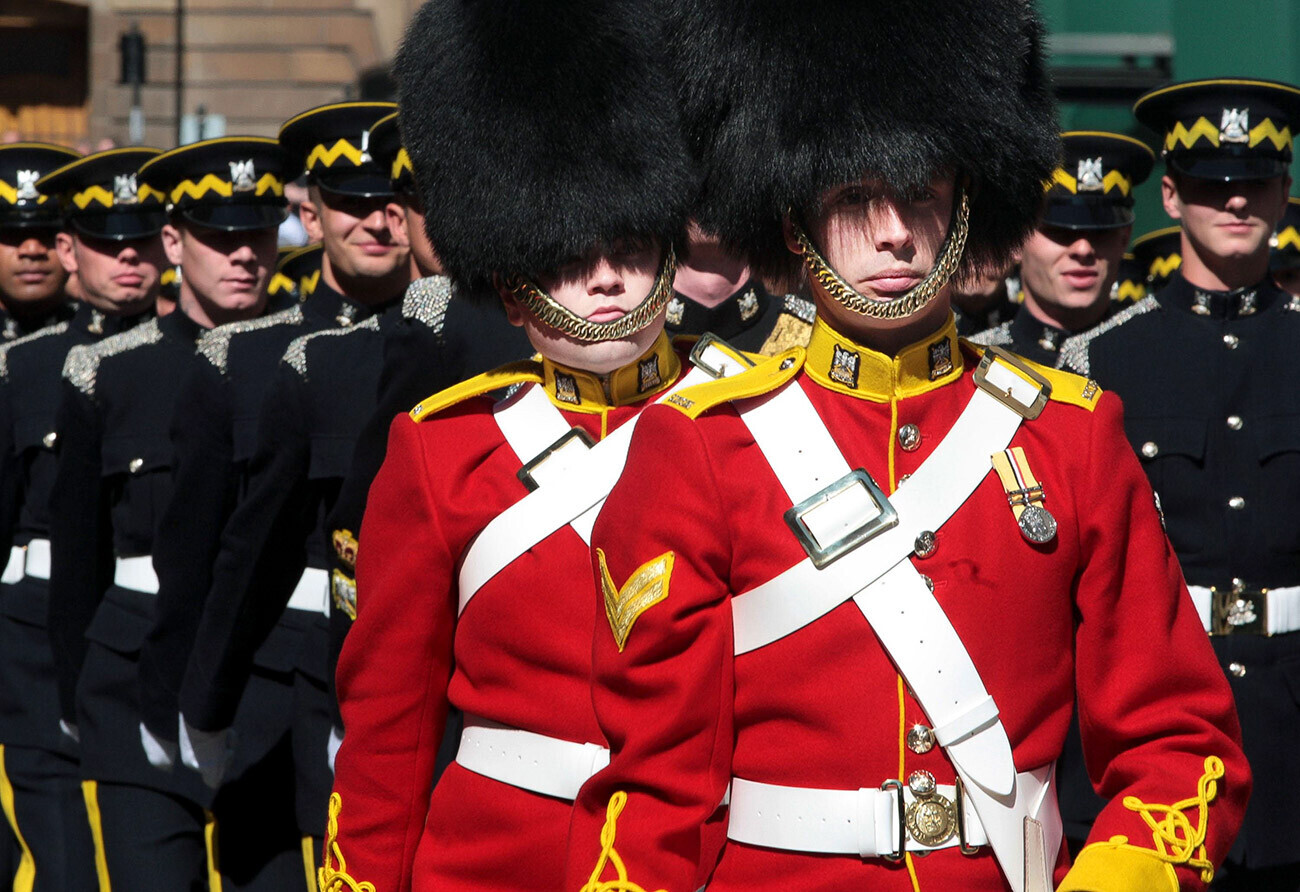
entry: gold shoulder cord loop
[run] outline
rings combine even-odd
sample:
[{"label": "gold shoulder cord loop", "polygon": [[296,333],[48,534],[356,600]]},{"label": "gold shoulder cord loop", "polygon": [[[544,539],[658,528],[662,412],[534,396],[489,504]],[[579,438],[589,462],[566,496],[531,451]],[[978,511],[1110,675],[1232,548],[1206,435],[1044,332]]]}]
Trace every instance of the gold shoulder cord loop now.
[{"label": "gold shoulder cord loop", "polygon": [[[329,802],[327,836],[325,846],[323,866],[318,870],[318,883],[320,892],[376,892],[374,885],[369,882],[358,882],[347,873],[346,861],[337,842],[338,830],[338,816],[341,810],[341,796],[336,792],[331,794]],[[337,869],[331,862],[337,859]]]},{"label": "gold shoulder cord loop", "polygon": [[[1183,865],[1200,870],[1201,879],[1208,884],[1214,877],[1214,868],[1206,853],[1205,840],[1208,829],[1208,805],[1217,795],[1217,781],[1225,775],[1224,762],[1216,756],[1208,756],[1204,762],[1205,772],[1199,780],[1196,796],[1169,805],[1149,804],[1134,796],[1127,796],[1121,801],[1124,807],[1137,813],[1152,831],[1156,850],[1153,855],[1173,865]],[[1189,809],[1196,809],[1196,827],[1184,812]]]},{"label": "gold shoulder cord loop", "polygon": [[899,319],[912,314],[930,302],[947,283],[960,264],[964,252],[969,230],[969,195],[965,186],[959,183],[949,231],[940,255],[933,268],[923,281],[905,295],[895,300],[884,302],[867,298],[842,279],[819,253],[809,237],[798,224],[794,224],[793,230],[809,274],[831,297],[858,314],[879,319]]},{"label": "gold shoulder cord loop", "polygon": [[637,307],[618,319],[607,322],[592,322],[567,309],[529,278],[522,276],[511,276],[507,286],[514,297],[541,322],[576,340],[593,343],[625,338],[645,328],[663,309],[671,297],[675,266],[675,253],[670,245],[666,250],[655,282],[649,294]]},{"label": "gold shoulder cord loop", "polygon": [[[602,846],[601,854],[587,884],[579,892],[646,892],[641,886],[630,881],[624,863],[614,848],[617,820],[626,805],[627,794],[621,790],[614,793],[608,804],[606,821],[601,833],[600,839]],[[599,879],[607,864],[613,865],[616,875],[615,879],[603,882]]]}]

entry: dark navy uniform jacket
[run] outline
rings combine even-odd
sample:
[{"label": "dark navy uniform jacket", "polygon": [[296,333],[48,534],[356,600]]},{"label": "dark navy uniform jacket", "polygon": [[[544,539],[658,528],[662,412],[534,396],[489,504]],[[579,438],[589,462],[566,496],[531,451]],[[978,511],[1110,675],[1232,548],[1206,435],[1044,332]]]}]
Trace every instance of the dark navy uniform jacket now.
[{"label": "dark navy uniform jacket", "polygon": [[733,295],[713,307],[707,307],[675,293],[668,303],[665,327],[670,336],[712,333],[737,349],[772,355],[793,346],[805,344],[810,334],[815,308],[811,301],[793,295],[777,296],[769,293],[757,277],[747,282]]},{"label": "dark navy uniform jacket", "polygon": [[[1268,280],[1228,293],[1199,290],[1177,274],[1165,288],[1112,318],[1124,320],[1093,339],[1074,368],[1123,398],[1126,431],[1160,500],[1168,532],[1189,585],[1230,589],[1235,579],[1252,586],[1277,588],[1300,585],[1300,369],[1295,357],[1300,340],[1300,303]],[[1300,810],[1300,631],[1268,637],[1250,633],[1211,638],[1236,698],[1246,751],[1256,780],[1245,822],[1230,858],[1252,868],[1296,861],[1295,818]]]},{"label": "dark navy uniform jacket", "polygon": [[[1027,308],[1022,307],[1010,320],[970,336],[968,340],[978,345],[997,346],[1051,368],[1071,368],[1097,335],[1096,328],[1074,333],[1049,325],[1036,318]],[[1110,302],[1106,313],[1097,326],[1106,326],[1110,319],[1129,307]]]},{"label": "dark navy uniform jacket", "polygon": [[[52,317],[46,327],[0,347],[0,493],[0,555],[8,557],[11,547],[24,547],[33,539],[50,539],[50,493],[55,476],[59,436],[55,419],[60,392],[61,374],[66,355],[73,346],[91,344],[141,320],[107,316],[87,304],[78,304],[69,318]],[[59,730],[59,701],[47,625],[49,584],[42,578],[26,576],[12,585],[0,586],[0,736],[0,744],[33,747],[70,754],[74,749],[71,740]]]},{"label": "dark navy uniform jacket", "polygon": [[156,595],[114,585],[114,559],[151,555],[156,527],[172,494],[170,425],[179,388],[196,360],[193,345],[203,329],[180,311],[145,321],[126,332],[68,352],[58,416],[59,462],[51,494],[50,532],[52,544],[49,627],[57,669],[63,718],[80,729],[83,777],[169,791],[201,803],[208,798],[196,773],[178,767],[166,774],[148,764],[142,747],[136,681],[139,650],[152,623]]}]

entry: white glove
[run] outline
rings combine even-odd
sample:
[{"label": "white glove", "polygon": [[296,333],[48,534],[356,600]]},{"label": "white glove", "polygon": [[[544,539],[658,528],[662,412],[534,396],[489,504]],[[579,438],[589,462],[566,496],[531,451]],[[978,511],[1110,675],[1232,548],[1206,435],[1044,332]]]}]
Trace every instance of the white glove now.
[{"label": "white glove", "polygon": [[177,754],[178,745],[173,742],[163,740],[155,736],[147,727],[143,721],[139,724],[142,744],[148,761],[153,767],[169,772],[173,769]]},{"label": "white glove", "polygon": [[332,773],[335,771],[335,764],[338,752],[343,741],[343,730],[332,724],[327,745],[327,754],[329,767]]},{"label": "white glove", "polygon": [[202,731],[194,728],[187,723],[182,715],[179,722],[179,732],[180,752],[183,764],[199,772],[205,784],[214,790],[219,787],[233,755],[229,739],[231,735],[230,729],[224,729],[213,732]]},{"label": "white glove", "polygon": [[59,727],[61,732],[78,744],[80,743],[79,730],[77,726],[69,723],[64,719],[59,719]]}]

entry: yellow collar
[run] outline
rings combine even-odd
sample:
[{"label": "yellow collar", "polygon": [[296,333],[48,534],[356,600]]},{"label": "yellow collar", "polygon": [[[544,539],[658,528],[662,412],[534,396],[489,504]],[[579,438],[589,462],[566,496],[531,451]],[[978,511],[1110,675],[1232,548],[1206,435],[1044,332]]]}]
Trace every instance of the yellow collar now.
[{"label": "yellow collar", "polygon": [[809,344],[804,368],[815,381],[829,389],[877,402],[883,402],[915,396],[944,385],[962,374],[962,360],[954,319],[950,314],[946,324],[939,332],[906,347],[895,356],[878,352],[856,343],[833,329],[820,317],[816,320]]},{"label": "yellow collar", "polygon": [[598,412],[611,408],[635,403],[661,392],[671,386],[680,372],[681,364],[667,335],[662,331],[647,353],[637,360],[606,375],[562,366],[542,357],[543,385],[549,398],[559,407],[579,411]]}]

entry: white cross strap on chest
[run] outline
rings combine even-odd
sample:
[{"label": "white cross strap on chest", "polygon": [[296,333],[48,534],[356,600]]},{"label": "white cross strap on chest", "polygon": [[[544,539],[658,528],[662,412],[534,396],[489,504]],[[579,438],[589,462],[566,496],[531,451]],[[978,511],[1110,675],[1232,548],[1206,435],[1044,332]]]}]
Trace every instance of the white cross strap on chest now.
[{"label": "white cross strap on chest", "polygon": [[921,532],[936,532],[959,508],[991,470],[990,455],[1007,447],[1023,418],[1037,416],[1046,400],[1047,381],[1030,381],[999,359],[987,354],[975,377],[979,386],[954,426],[923,465],[888,499],[864,471],[852,471],[800,385],[793,381],[771,396],[738,403],[740,414],[794,505],[786,518],[811,556],[771,581],[732,599],[735,652],[739,655],[795,632],[852,598],[914,692],[934,726],[936,736],[966,784],[1007,877],[1017,886],[1023,882],[1025,791],[1017,791],[1010,744],[995,706],[959,637],[926,582],[909,560]]},{"label": "white cross strap on chest", "polygon": [[[462,563],[458,583],[458,609],[460,613],[483,585],[538,543],[568,523],[586,544],[601,506],[623,470],[637,417],[630,419],[595,445],[585,433],[571,426],[540,386],[531,384],[497,405],[493,415],[508,445],[523,462],[521,477],[534,490],[491,520],[473,540]],[[690,356],[695,367],[658,398],[657,403],[688,387],[735,374],[753,365],[749,359],[710,334],[700,338]]]}]

